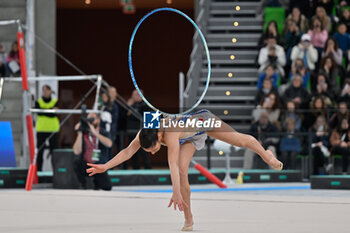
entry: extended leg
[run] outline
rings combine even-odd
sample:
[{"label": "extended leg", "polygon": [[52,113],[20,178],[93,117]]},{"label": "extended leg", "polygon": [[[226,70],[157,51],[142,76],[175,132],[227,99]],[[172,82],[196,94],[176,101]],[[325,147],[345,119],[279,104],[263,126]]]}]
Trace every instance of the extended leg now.
[{"label": "extended leg", "polygon": [[188,207],[184,207],[185,222],[182,231],[192,231],[193,227],[193,216],[192,216],[190,199],[191,193],[190,186],[188,180],[188,170],[190,162],[195,151],[195,150],[194,146],[190,143],[184,143],[180,148],[179,161],[180,183],[180,188],[181,194]]},{"label": "extended leg", "polygon": [[[253,136],[240,133],[236,132],[234,129],[224,122],[222,120],[221,128],[214,128],[206,133],[210,136],[214,138],[239,147],[244,147],[248,148],[256,153],[268,164],[273,168],[279,170],[283,169],[283,164],[279,160],[278,161],[270,150],[265,150],[262,146]],[[221,121],[219,118],[216,119]]]}]

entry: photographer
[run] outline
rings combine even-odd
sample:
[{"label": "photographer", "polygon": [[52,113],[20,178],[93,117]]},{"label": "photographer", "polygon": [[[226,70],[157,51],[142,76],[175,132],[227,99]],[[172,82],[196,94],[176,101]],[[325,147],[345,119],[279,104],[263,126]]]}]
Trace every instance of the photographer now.
[{"label": "photographer", "polygon": [[[73,149],[74,154],[79,156],[74,163],[74,168],[79,181],[83,188],[86,188],[86,176],[87,163],[103,163],[107,162],[109,157],[108,153],[109,149],[112,145],[109,133],[100,127],[100,116],[95,113],[90,113],[86,118],[84,113],[79,123],[76,124],[75,128],[78,132],[78,134],[74,144]],[[105,173],[101,173],[94,176],[94,181],[95,189],[111,190],[112,186],[111,187],[110,179],[106,171]]]}]

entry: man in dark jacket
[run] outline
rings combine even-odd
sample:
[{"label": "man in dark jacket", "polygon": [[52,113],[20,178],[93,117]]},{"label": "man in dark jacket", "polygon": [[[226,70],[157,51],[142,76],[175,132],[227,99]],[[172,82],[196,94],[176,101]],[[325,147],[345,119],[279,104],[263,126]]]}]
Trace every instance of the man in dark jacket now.
[{"label": "man in dark jacket", "polygon": [[289,100],[290,101],[294,102],[297,108],[306,109],[308,108],[308,105],[310,101],[310,95],[306,89],[302,86],[302,78],[299,74],[295,74],[293,77],[291,86],[287,88],[283,96],[283,99],[286,104]]}]

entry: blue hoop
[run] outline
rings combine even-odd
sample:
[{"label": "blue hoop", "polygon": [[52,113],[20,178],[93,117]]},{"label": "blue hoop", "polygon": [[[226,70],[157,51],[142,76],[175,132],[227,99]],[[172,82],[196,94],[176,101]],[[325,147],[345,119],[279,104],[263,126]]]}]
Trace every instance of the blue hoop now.
[{"label": "blue hoop", "polygon": [[[184,13],[176,9],[172,8],[159,8],[150,12],[141,19],[136,26],[133,32],[130,40],[128,57],[129,61],[129,68],[132,80],[135,87],[138,92],[145,103],[151,108],[155,111],[158,111],[164,115],[173,116],[184,115],[189,113],[197,107],[200,103],[204,97],[207,91],[210,82],[211,64],[209,50],[205,39],[200,29],[194,21],[188,16]],[[140,90],[137,84],[134,74],[132,64],[132,48],[134,39],[137,31],[140,26],[145,19],[151,15],[160,11],[169,11],[177,13],[181,15],[191,22],[199,34],[203,42],[205,48],[207,59],[208,67],[208,71],[206,85],[204,89],[202,94],[196,103],[189,109],[183,112],[176,114],[171,114],[163,112],[154,107],[144,96]]]}]

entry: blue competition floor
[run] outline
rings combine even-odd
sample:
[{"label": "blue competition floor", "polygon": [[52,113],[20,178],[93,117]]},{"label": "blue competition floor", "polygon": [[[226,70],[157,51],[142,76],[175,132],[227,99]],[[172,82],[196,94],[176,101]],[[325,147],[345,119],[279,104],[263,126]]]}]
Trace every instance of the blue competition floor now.
[{"label": "blue competition floor", "polygon": [[[284,190],[308,190],[310,189],[310,185],[293,185],[289,186],[270,186],[244,187],[239,187],[241,186],[235,187],[230,187],[225,189],[221,188],[191,188],[191,192],[232,192],[253,191],[263,191]],[[169,188],[165,189],[159,188],[161,189],[127,189],[122,191],[131,192],[152,193],[171,193],[173,189]]]}]

